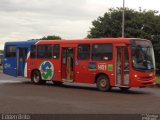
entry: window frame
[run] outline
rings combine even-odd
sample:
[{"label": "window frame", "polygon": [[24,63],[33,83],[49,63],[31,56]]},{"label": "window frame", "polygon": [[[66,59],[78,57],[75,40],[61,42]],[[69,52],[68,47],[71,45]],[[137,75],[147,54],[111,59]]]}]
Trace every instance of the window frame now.
[{"label": "window frame", "polygon": [[[93,43],[91,47],[92,48],[91,51],[91,57],[92,61],[109,61],[113,60],[113,43]],[[100,60],[96,59],[93,59],[93,53],[97,53],[92,51],[95,49],[93,47],[96,45],[108,45],[106,44],[111,45],[112,49],[112,53],[111,58],[107,58],[109,59],[107,60],[102,59],[104,60],[100,59],[102,60],[98,59]]]},{"label": "window frame", "polygon": [[[15,45],[6,45],[5,50],[5,57],[8,58],[16,58],[17,56],[17,46]],[[8,56],[8,51],[7,47],[15,47],[15,52],[9,52],[11,54],[15,53],[15,55],[10,57],[11,56]]]},{"label": "window frame", "polygon": [[[52,50],[51,51],[50,56],[48,57],[44,56],[46,57],[39,57],[39,53],[38,48],[40,46],[48,46],[49,47],[50,45],[51,49],[54,47],[50,44],[39,44],[41,45],[37,45],[37,58],[40,59],[52,59]],[[47,51],[44,52],[45,54],[49,52]]]},{"label": "window frame", "polygon": [[[30,58],[33,59],[37,58],[37,45],[33,45],[31,45],[30,50]],[[35,49],[34,53],[35,51],[34,55],[35,54],[33,58],[31,54],[32,54],[32,47],[34,46],[35,48]]]},{"label": "window frame", "polygon": [[[59,59],[60,58],[60,44],[54,44],[52,45],[52,57],[53,59]],[[58,46],[59,48],[58,48],[59,49],[58,52],[57,51],[56,52],[54,52],[54,48],[55,48],[55,46]],[[56,58],[54,58],[55,55],[54,54],[56,53]],[[58,54],[57,53],[58,53]],[[58,55],[58,56],[57,55]]]},{"label": "window frame", "polygon": [[[78,44],[77,49],[77,59],[80,60],[84,61],[85,60],[90,60],[91,58],[91,52],[92,48],[91,50],[91,44],[89,43],[81,43],[83,44]],[[79,54],[79,46],[83,46],[81,45],[89,45],[89,49],[88,54],[89,54],[89,58],[85,59],[80,59]],[[87,53],[87,52],[86,51],[86,53]],[[82,54],[82,53],[81,52],[81,54]]]}]

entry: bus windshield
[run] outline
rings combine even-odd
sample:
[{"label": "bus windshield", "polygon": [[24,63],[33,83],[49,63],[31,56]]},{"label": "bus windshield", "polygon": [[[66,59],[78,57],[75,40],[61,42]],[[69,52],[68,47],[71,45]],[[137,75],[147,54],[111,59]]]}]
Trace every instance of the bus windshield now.
[{"label": "bus windshield", "polygon": [[133,67],[135,70],[142,71],[151,71],[155,69],[155,65],[154,52],[152,45],[152,43],[150,41],[146,40],[136,40],[132,41],[132,57]]}]

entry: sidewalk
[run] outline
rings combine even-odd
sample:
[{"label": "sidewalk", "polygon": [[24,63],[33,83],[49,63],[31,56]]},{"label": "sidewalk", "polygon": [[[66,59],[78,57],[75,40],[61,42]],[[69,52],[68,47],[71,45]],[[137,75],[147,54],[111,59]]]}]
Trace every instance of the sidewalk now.
[{"label": "sidewalk", "polygon": [[29,79],[22,77],[15,77],[8,75],[2,73],[4,72],[0,71],[0,81],[6,80],[11,81],[9,80],[18,81],[29,81]]}]

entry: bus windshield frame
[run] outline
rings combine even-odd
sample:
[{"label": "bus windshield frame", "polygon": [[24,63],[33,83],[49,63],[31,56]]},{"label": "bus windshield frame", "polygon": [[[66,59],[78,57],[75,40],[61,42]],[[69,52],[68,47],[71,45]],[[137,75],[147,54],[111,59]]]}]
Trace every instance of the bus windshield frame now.
[{"label": "bus windshield frame", "polygon": [[131,46],[132,62],[132,66],[134,70],[138,71],[147,72],[151,72],[155,70],[155,63],[154,52],[153,47],[151,41],[147,40],[132,40],[131,42]]}]

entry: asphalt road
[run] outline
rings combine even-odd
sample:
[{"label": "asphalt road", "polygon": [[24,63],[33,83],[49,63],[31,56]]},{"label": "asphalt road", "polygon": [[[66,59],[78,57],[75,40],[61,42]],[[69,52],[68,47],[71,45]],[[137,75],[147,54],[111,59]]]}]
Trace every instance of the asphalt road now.
[{"label": "asphalt road", "polygon": [[64,85],[59,87],[54,85],[50,83],[43,85],[35,85],[30,83],[29,80],[22,78],[16,78],[9,76],[0,73],[0,113],[31,113],[36,114],[34,113],[47,114],[60,114],[64,113],[68,114],[72,113],[77,114],[105,114],[121,114],[125,113],[129,114],[140,113],[138,114],[145,113],[149,113],[160,114],[160,88],[133,88],[128,92],[121,92],[119,89],[115,88],[110,92],[101,92],[96,89],[94,85],[69,84]]}]

